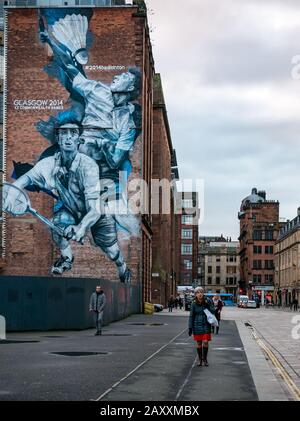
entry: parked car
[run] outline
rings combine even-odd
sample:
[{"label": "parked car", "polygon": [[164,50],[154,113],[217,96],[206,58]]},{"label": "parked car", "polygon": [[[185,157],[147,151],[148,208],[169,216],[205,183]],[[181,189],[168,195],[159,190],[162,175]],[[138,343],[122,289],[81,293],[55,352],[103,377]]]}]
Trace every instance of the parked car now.
[{"label": "parked car", "polygon": [[155,312],[159,312],[163,310],[163,305],[159,304],[154,304],[154,310]]},{"label": "parked car", "polygon": [[246,306],[248,308],[256,308],[257,306],[257,304],[255,300],[248,300]]}]

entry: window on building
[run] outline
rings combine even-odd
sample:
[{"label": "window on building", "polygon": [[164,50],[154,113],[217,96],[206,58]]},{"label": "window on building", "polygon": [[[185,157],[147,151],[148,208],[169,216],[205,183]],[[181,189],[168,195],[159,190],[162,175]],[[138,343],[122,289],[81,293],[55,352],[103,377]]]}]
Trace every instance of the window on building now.
[{"label": "window on building", "polygon": [[230,277],[229,280],[229,285],[233,285],[233,277]]},{"label": "window on building", "polygon": [[272,284],[273,284],[274,280],[274,276],[272,274],[269,274],[265,275],[265,283]]},{"label": "window on building", "polygon": [[260,230],[253,230],[253,240],[262,240],[262,231]]},{"label": "window on building", "polygon": [[227,266],[226,269],[226,273],[228,274],[232,274],[236,273],[236,266]]},{"label": "window on building", "polygon": [[212,266],[208,266],[208,273],[212,273]]},{"label": "window on building", "polygon": [[193,237],[193,230],[191,229],[182,229],[182,239],[192,239]]},{"label": "window on building", "polygon": [[236,256],[227,256],[227,262],[236,262]]},{"label": "window on building", "polygon": [[192,255],[193,253],[193,249],[192,244],[182,244],[181,247],[181,254],[184,255]]},{"label": "window on building", "polygon": [[261,276],[260,274],[257,274],[253,275],[253,283],[256,284],[260,284],[261,282]]},{"label": "window on building", "polygon": [[184,268],[190,270],[191,270],[193,265],[191,260],[184,260]]},{"label": "window on building", "polygon": [[262,246],[260,246],[254,245],[253,248],[253,253],[256,254],[261,254],[262,252]]},{"label": "window on building", "polygon": [[262,260],[253,260],[253,268],[256,269],[261,269],[262,267]]},{"label": "window on building", "polygon": [[220,262],[221,258],[220,260],[220,257],[216,257],[216,262]]},{"label": "window on building", "polygon": [[193,216],[191,215],[182,215],[181,220],[182,220],[182,224],[185,225],[193,225]]},{"label": "window on building", "polygon": [[191,199],[183,199],[182,202],[182,207],[185,209],[193,208],[193,200]]},{"label": "window on building", "polygon": [[208,256],[208,257],[207,260],[208,258],[208,263],[212,263],[212,256]]},{"label": "window on building", "polygon": [[268,240],[273,240],[273,230],[266,230],[265,233],[265,239]]},{"label": "window on building", "polygon": [[212,277],[208,277],[207,280],[207,284],[210,285],[212,284]]},{"label": "window on building", "polygon": [[219,285],[220,285],[220,277],[216,277],[216,284]]},{"label": "window on building", "polygon": [[272,260],[265,260],[265,269],[270,269],[270,270],[274,268],[274,261]]},{"label": "window on building", "polygon": [[221,272],[221,267],[220,266],[216,266],[216,273],[220,274],[219,273]]},{"label": "window on building", "polygon": [[273,254],[273,246],[265,246],[265,253],[268,254]]}]

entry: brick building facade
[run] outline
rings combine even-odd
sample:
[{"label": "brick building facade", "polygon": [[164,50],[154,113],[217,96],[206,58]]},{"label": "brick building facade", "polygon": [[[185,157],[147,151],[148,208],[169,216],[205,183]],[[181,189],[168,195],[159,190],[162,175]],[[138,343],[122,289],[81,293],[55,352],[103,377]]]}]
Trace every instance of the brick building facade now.
[{"label": "brick building facade", "polygon": [[[175,214],[174,192],[177,187],[170,188],[169,185],[174,179],[178,178],[176,155],[172,145],[170,130],[160,75],[156,73],[154,87],[153,134],[153,179],[160,182],[165,186],[165,190],[160,189],[154,192],[155,197],[152,197],[152,201],[159,200],[158,206],[161,208],[156,210],[152,217],[152,228],[153,232],[152,245],[153,254],[152,267],[152,302],[159,303],[166,306],[169,296],[176,293],[176,283],[179,273],[176,267],[178,260],[178,252],[179,248],[178,239],[178,215]],[[166,210],[162,209],[166,204]]]},{"label": "brick building facade", "polygon": [[266,193],[262,191],[258,191],[254,188],[251,194],[242,201],[240,211],[238,216],[240,221],[240,273],[241,277],[240,284],[240,288],[241,292],[259,296],[263,299],[266,293],[272,293],[274,290],[274,277],[275,243],[277,239],[279,231],[279,202],[272,200],[266,200]]},{"label": "brick building facade", "polygon": [[240,269],[239,246],[239,242],[235,241],[223,240],[225,241],[213,241],[206,243],[205,252],[205,260],[204,269],[205,273],[203,286],[204,286],[207,293],[225,293],[232,294],[236,297],[238,287],[240,279]]},{"label": "brick building facade", "polygon": [[[3,177],[3,170],[4,166],[3,157],[3,102],[4,80],[4,26],[3,11],[3,7],[0,6],[0,185],[2,185]],[[2,224],[2,220],[3,216],[0,212],[0,243],[1,247],[0,260],[0,268],[3,268],[4,262],[2,252],[3,247]],[[2,188],[0,194],[0,203],[2,203]]]},{"label": "brick building facade", "polygon": [[[170,178],[174,176],[174,155],[167,125],[166,112],[158,102],[153,106],[154,63],[147,19],[147,12],[143,1],[133,1],[133,5],[123,1],[106,2],[105,7],[94,7],[90,28],[93,34],[95,44],[102,46],[90,50],[89,64],[93,65],[135,67],[140,68],[142,75],[142,90],[139,101],[142,108],[142,135],[137,139],[131,156],[132,170],[129,181],[136,178],[143,179],[151,192],[151,180],[156,170],[157,176]],[[48,111],[36,113],[29,111],[18,114],[12,105],[15,99],[38,98],[42,94],[54,92],[66,102],[67,98],[65,90],[56,80],[50,78],[42,70],[48,55],[38,36],[38,8],[13,8],[7,7],[9,33],[7,71],[7,82],[8,90],[6,100],[7,106],[6,149],[5,164],[7,181],[12,181],[13,161],[28,162],[36,162],[41,153],[45,148],[44,140],[34,129],[37,118],[45,120],[49,115]],[[53,276],[49,274],[49,269],[58,255],[58,251],[51,240],[51,234],[43,225],[32,216],[25,215],[21,217],[7,217],[3,233],[6,239],[2,250],[5,262],[0,275],[5,278],[14,277],[45,279],[50,282]],[[162,303],[165,303],[165,296],[175,292],[176,279],[179,275],[177,253],[178,218],[173,215],[161,215],[154,221],[151,212],[151,194],[149,194],[145,213],[141,217],[141,233],[140,238],[122,239],[121,248],[125,258],[132,272],[132,286],[125,291],[127,303],[131,298],[131,288],[135,287],[139,293],[140,311],[144,302],[152,302],[152,276],[153,228],[163,220],[164,231],[169,237],[170,251],[165,253],[164,265],[169,281]],[[86,239],[85,245],[72,244],[75,257],[73,270],[62,275],[62,279],[99,279],[118,284],[116,269],[110,261],[91,244],[90,239]],[[33,207],[50,219],[53,211],[53,199],[41,193],[29,193]],[[115,71],[97,73],[95,69],[87,69],[87,78],[94,80],[101,78],[104,83],[110,83]],[[167,155],[168,159],[162,162],[162,167],[153,169],[153,147],[162,148],[160,153]],[[156,257],[167,248],[156,238]],[[152,130],[158,130],[161,137],[154,143]],[[172,196],[170,205],[174,207]],[[15,139],[23,139],[19,143]]]},{"label": "brick building facade", "polygon": [[300,303],[300,208],[298,208],[298,215],[292,220],[281,224],[279,235],[275,247],[275,292],[274,301],[277,305],[282,306],[290,307],[296,298]]},{"label": "brick building facade", "polygon": [[183,193],[178,193],[178,204],[182,209],[182,213],[180,216],[180,220],[179,229],[181,245],[180,250],[180,266],[179,285],[192,285],[197,282],[198,272],[198,248],[199,226],[199,201],[197,192],[185,192]]}]

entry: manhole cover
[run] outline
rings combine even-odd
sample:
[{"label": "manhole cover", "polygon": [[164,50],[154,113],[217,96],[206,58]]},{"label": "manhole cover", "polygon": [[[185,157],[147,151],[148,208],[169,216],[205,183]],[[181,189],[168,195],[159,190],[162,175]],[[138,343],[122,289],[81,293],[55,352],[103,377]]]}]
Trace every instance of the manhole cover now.
[{"label": "manhole cover", "polygon": [[64,336],[60,336],[51,335],[47,336],[40,336],[43,338],[67,338]]},{"label": "manhole cover", "polygon": [[168,324],[163,323],[129,323],[129,325],[138,326],[164,326]]},{"label": "manhole cover", "polygon": [[103,355],[107,355],[110,353],[106,352],[51,352],[50,354],[62,356],[80,357],[83,356],[94,356]]},{"label": "manhole cover", "polygon": [[13,340],[0,340],[0,344],[19,344],[34,343],[38,343],[41,341],[33,341],[35,340],[29,341]]}]

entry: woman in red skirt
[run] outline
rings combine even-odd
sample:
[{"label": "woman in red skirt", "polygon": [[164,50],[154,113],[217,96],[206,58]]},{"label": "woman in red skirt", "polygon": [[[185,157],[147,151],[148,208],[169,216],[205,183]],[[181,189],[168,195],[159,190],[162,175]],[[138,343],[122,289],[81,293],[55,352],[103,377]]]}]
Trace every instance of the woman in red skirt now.
[{"label": "woman in red skirt", "polygon": [[190,312],[189,321],[189,335],[193,335],[194,340],[197,342],[197,351],[199,359],[199,366],[202,366],[203,361],[205,366],[208,366],[207,356],[208,354],[209,341],[211,341],[211,326],[208,322],[204,310],[207,309],[213,314],[215,313],[214,305],[212,301],[204,296],[204,289],[201,287],[197,287],[195,290],[195,298],[192,303]]}]

